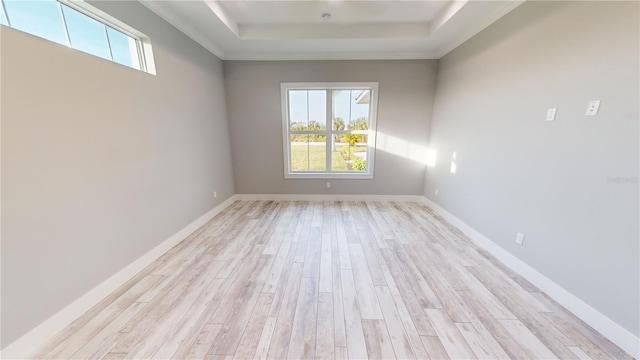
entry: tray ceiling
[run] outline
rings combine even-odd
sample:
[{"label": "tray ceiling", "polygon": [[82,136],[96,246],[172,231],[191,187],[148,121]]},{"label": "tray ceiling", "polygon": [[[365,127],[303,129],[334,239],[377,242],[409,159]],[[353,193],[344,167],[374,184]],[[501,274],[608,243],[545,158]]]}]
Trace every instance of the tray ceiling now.
[{"label": "tray ceiling", "polygon": [[331,0],[324,1],[218,0],[181,0],[166,1],[138,0],[144,5],[222,59],[229,60],[395,59],[411,59],[440,58],[521,4],[524,1],[427,1],[423,0],[403,1]]}]

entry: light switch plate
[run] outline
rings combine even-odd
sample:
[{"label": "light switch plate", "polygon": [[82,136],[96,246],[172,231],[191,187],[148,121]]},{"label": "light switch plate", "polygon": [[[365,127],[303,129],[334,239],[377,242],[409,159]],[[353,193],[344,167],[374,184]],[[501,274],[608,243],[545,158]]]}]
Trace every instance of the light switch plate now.
[{"label": "light switch plate", "polygon": [[555,119],[557,108],[549,108],[547,113],[546,120],[547,121],[554,121]]}]

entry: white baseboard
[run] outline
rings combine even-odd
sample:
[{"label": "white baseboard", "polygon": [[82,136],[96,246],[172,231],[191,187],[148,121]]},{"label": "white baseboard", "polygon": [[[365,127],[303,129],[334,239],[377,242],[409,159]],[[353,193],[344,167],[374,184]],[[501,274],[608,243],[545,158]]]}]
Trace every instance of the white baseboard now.
[{"label": "white baseboard", "polygon": [[0,353],[0,359],[23,359],[28,357],[53,336],[161,256],[231,204],[234,200],[275,200],[298,201],[378,201],[423,202],[437,212],[480,246],[553,298],[559,303],[635,358],[640,358],[640,339],[592,307],[516,257],[426,197],[409,195],[361,195],[319,194],[302,195],[294,194],[239,194],[231,197],[190,224],[112,276],[5,348]]},{"label": "white baseboard", "polygon": [[192,233],[227,207],[238,198],[234,195],[179,231],[175,234],[91,290],[3,349],[0,354],[0,359],[25,359],[30,357],[48,340],[125,283],[154,261],[185,239]]},{"label": "white baseboard", "polygon": [[298,201],[385,201],[408,202],[423,202],[424,197],[420,195],[361,195],[339,194],[237,194],[237,200],[265,200]]},{"label": "white baseboard", "polygon": [[526,279],[607,338],[619,347],[637,359],[640,358],[640,338],[622,327],[612,320],[548,278],[474,229],[428,198],[423,197],[423,202],[460,230],[477,244],[486,250],[499,260]]}]

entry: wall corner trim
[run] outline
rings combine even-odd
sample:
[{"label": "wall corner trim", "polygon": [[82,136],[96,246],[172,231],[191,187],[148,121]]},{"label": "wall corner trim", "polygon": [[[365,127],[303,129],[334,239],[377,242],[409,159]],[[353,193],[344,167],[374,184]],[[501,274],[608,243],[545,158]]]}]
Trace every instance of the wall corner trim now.
[{"label": "wall corner trim", "polygon": [[0,359],[23,359],[30,358],[42,346],[55,335],[136,275],[147,266],[185,239],[195,231],[237,200],[237,196],[233,195],[203,215],[125,267],[71,303],[15,341],[0,351]]},{"label": "wall corner trim", "polygon": [[640,339],[632,333],[625,329],[609,318],[554,282],[550,279],[498,245],[494,242],[428,198],[423,196],[423,202],[460,230],[479,246],[486,250],[503,263],[551,297],[561,305],[581,319],[586,323],[636,359],[640,358]]}]

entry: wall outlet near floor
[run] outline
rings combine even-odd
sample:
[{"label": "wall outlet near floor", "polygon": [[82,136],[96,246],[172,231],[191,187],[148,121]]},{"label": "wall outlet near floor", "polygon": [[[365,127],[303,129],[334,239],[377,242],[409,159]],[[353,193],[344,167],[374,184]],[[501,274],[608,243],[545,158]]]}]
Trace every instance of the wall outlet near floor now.
[{"label": "wall outlet near floor", "polygon": [[327,188],[331,188],[331,183],[329,182],[327,182],[326,185]]},{"label": "wall outlet near floor", "polygon": [[213,197],[216,198],[217,198],[217,193],[215,190],[213,193]]},{"label": "wall outlet near floor", "polygon": [[549,108],[547,113],[546,120],[547,121],[554,121],[556,116],[557,108]]},{"label": "wall outlet near floor", "polygon": [[435,194],[437,197],[439,193],[439,189],[435,189]]},{"label": "wall outlet near floor", "polygon": [[524,241],[525,235],[521,233],[517,233],[516,239],[516,243],[522,246]]}]

